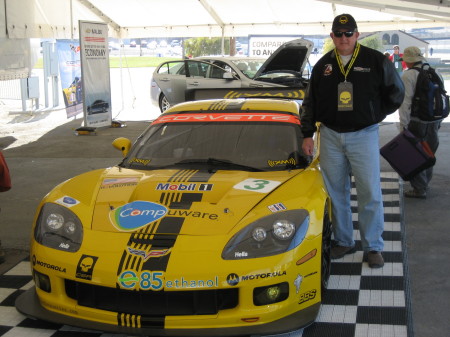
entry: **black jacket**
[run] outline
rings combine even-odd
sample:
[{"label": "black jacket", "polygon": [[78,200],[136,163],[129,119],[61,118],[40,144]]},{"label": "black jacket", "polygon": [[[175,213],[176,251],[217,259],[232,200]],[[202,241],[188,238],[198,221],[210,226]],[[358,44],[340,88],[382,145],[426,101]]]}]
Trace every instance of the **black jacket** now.
[{"label": "black jacket", "polygon": [[312,137],[316,129],[315,122],[319,122],[339,132],[345,132],[356,131],[380,122],[389,114],[397,110],[403,102],[404,94],[404,85],[393,64],[385,55],[373,49],[360,45],[360,51],[347,77],[347,81],[353,84],[353,111],[338,111],[338,84],[344,81],[344,77],[339,68],[334,50],[327,53],[317,62],[313,69],[309,85],[302,105],[301,120],[301,126],[304,137]]}]

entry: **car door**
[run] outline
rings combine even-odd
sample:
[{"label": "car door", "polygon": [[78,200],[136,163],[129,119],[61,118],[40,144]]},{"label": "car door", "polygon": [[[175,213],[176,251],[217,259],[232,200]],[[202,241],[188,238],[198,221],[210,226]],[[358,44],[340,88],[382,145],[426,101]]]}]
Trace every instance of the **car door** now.
[{"label": "car door", "polygon": [[157,73],[154,77],[162,93],[167,99],[171,106],[185,101],[186,77],[186,69],[185,62],[182,60],[179,61],[173,61],[167,62],[161,65]]},{"label": "car door", "polygon": [[[224,62],[214,61],[214,64],[209,62],[189,60],[187,61],[189,74],[186,80],[186,97],[190,97],[191,93],[190,92],[198,89],[231,88],[241,88],[241,80],[236,76],[232,75],[231,68]],[[228,75],[226,79],[224,73]]]}]

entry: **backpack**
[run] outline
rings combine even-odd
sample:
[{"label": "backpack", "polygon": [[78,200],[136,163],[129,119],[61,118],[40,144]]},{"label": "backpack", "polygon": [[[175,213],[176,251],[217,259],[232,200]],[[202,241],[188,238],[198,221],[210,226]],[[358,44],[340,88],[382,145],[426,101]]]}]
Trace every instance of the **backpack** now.
[{"label": "backpack", "polygon": [[414,95],[412,100],[411,111],[411,116],[416,117],[424,121],[433,121],[440,120],[447,117],[449,114],[449,97],[446,93],[442,79],[428,63],[423,63],[420,69],[415,67],[413,69],[419,71]]}]

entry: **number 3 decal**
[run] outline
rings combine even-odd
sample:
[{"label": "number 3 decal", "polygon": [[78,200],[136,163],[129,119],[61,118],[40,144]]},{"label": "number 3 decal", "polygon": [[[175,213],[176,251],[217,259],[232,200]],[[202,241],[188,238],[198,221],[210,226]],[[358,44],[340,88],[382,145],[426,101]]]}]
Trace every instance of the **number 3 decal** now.
[{"label": "number 3 decal", "polygon": [[260,179],[247,179],[235,185],[234,188],[237,189],[257,192],[262,193],[268,193],[280,184],[280,182]]}]

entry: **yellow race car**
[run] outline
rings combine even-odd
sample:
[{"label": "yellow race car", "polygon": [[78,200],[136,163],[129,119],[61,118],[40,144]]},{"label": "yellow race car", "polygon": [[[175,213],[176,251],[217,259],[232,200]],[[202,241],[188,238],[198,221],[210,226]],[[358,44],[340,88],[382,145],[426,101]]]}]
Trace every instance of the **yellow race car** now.
[{"label": "yellow race car", "polygon": [[210,100],[182,103],[171,108],[153,121],[134,143],[124,138],[116,139],[112,144],[124,154],[123,162],[114,167],[87,172],[58,185],[40,202],[33,225],[30,258],[35,286],[20,296],[16,302],[17,309],[25,315],[58,323],[111,332],[153,336],[231,336],[275,334],[294,330],[311,324],[317,316],[330,273],[331,219],[329,197],[326,192],[320,171],[317,151],[313,157],[304,156],[301,149],[302,137],[297,103],[288,99],[256,99]]}]

